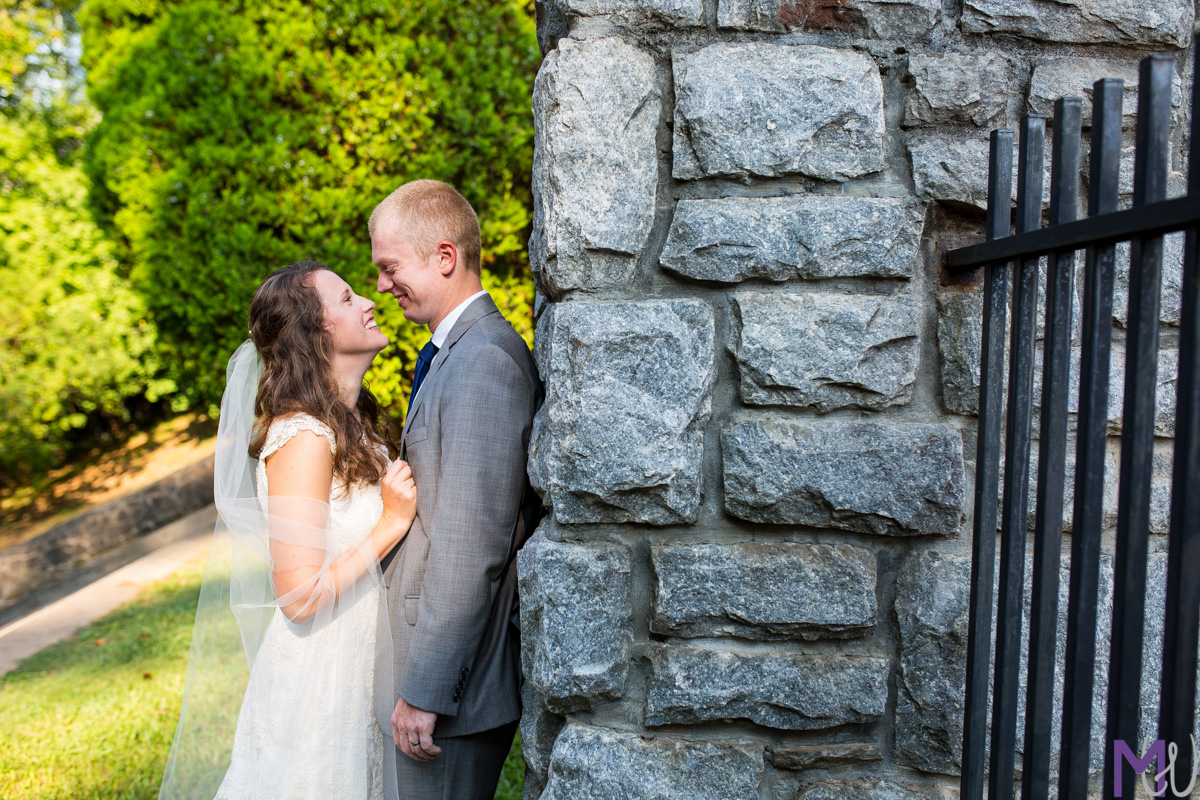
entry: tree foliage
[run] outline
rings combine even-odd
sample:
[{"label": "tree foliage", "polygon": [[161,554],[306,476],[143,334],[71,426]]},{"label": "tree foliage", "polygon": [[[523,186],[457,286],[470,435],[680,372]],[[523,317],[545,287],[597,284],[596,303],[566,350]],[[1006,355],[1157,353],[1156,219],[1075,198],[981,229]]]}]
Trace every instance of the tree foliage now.
[{"label": "tree foliage", "polygon": [[155,333],[143,303],[120,274],[113,243],[93,219],[87,204],[89,183],[80,165],[80,145],[98,117],[81,92],[82,78],[70,49],[79,47],[72,15],[78,2],[41,1],[0,5],[0,287],[0,485],[16,482],[29,472],[42,469],[68,454],[79,430],[100,417],[127,419],[129,398],[148,396],[151,400],[174,387],[154,378],[158,370],[154,349]]},{"label": "tree foliage", "polygon": [[[275,268],[300,258],[323,259],[364,294],[375,285],[366,220],[374,205],[402,182],[427,176],[454,184],[478,210],[483,228],[485,285],[524,336],[530,340],[532,291],[524,248],[530,222],[531,84],[539,61],[530,2],[511,0],[346,0],[342,2],[177,0],[90,0],[80,15],[90,95],[103,114],[86,150],[96,201],[118,237],[133,280],[158,325],[160,350],[184,402],[213,404],[220,396],[226,358],[244,337],[249,300],[257,284]],[[393,300],[377,296],[380,325],[394,341],[367,377],[378,398],[396,412],[402,411],[417,350],[429,334],[405,322]]]}]

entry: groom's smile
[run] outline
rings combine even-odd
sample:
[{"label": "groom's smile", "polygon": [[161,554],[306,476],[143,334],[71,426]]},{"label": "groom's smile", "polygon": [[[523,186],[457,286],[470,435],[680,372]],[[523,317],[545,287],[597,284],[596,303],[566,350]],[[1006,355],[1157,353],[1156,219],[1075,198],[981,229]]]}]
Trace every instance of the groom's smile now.
[{"label": "groom's smile", "polygon": [[451,289],[452,261],[450,268],[445,268],[446,258],[439,248],[423,256],[393,225],[375,231],[372,235],[372,261],[379,271],[376,289],[382,294],[390,294],[396,301],[408,322],[430,326],[431,331],[446,314],[447,294]]},{"label": "groom's smile", "polygon": [[[381,289],[382,293],[389,294],[394,298],[407,319],[410,307],[414,304],[408,293],[393,282],[391,289]],[[417,322],[415,320],[409,319],[409,321]]]}]

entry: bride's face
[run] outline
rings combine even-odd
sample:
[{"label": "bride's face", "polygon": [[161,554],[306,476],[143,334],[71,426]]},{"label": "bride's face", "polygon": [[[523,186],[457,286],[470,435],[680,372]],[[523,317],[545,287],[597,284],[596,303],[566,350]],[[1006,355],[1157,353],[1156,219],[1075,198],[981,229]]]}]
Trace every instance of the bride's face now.
[{"label": "bride's face", "polygon": [[346,355],[377,354],[390,342],[385,334],[376,327],[374,316],[375,302],[356,294],[344,280],[331,271],[320,270],[312,273],[312,284],[320,296],[324,309],[325,323],[333,342],[335,354]]}]

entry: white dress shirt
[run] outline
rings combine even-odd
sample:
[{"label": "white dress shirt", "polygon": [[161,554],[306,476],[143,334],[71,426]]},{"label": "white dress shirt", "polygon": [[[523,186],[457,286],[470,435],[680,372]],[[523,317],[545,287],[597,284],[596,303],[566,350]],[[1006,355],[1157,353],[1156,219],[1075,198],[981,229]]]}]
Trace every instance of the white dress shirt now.
[{"label": "white dress shirt", "polygon": [[469,305],[477,298],[487,294],[487,290],[482,290],[472,295],[457,306],[438,324],[432,335],[432,342],[440,350],[457,320]]}]

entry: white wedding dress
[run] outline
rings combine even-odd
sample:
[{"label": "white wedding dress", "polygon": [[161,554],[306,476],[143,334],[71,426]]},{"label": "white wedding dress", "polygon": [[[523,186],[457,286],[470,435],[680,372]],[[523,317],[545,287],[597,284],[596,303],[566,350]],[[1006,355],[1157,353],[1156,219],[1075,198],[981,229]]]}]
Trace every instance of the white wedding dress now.
[{"label": "white wedding dress", "polygon": [[[237,723],[230,766],[216,796],[220,800],[247,800],[255,798],[342,800],[390,800],[387,787],[395,781],[385,770],[393,770],[394,747],[377,722],[375,689],[376,647],[384,605],[382,589],[366,576],[356,587],[352,597],[340,599],[329,617],[316,626],[296,625],[276,607],[253,663]],[[379,485],[355,485],[345,494],[336,481],[329,502],[329,542],[341,551],[364,542],[384,510]],[[310,416],[299,414],[274,420],[256,470],[256,494],[265,508],[267,493],[265,459],[303,429],[324,436],[334,449],[334,435],[327,426]]]}]

